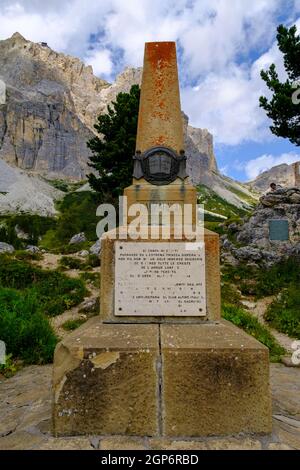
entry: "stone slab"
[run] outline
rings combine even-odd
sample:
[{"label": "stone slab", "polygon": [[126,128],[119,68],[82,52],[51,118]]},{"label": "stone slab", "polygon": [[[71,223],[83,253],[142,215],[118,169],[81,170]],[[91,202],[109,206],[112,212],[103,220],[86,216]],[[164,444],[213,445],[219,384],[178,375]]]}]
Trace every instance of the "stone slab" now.
[{"label": "stone slab", "polygon": [[163,435],[177,437],[185,435],[189,437],[223,435],[239,433],[271,433],[271,404],[269,384],[269,357],[267,348],[230,323],[223,321],[218,325],[209,324],[197,325],[161,325],[162,371],[163,371],[162,382]]},{"label": "stone slab", "polygon": [[204,243],[169,243],[163,242],[157,243],[145,242],[137,244],[117,241],[115,245],[115,316],[127,316],[133,314],[137,316],[206,316],[205,253]]},{"label": "stone slab", "polygon": [[54,358],[53,381],[54,396],[53,417],[53,428],[55,436],[64,436],[92,434],[107,435],[157,435],[158,430],[157,409],[157,401],[158,387],[156,370],[159,354],[158,325],[103,325],[99,317],[95,317],[70,335],[57,346]]},{"label": "stone slab", "polygon": [[[220,275],[219,254],[219,235],[204,229],[205,257],[206,299],[206,317],[188,317],[184,316],[172,317],[162,316],[158,317],[152,316],[142,317],[133,309],[131,315],[123,316],[121,320],[125,323],[179,323],[186,322],[195,323],[219,320],[221,313]],[[120,317],[115,315],[115,262],[116,242],[121,238],[123,243],[132,243],[131,239],[126,239],[126,229],[121,226],[116,235],[115,231],[108,232],[102,237],[101,248],[101,310],[100,317],[104,323],[120,323]],[[167,243],[172,242],[182,243],[182,240],[177,240],[171,237],[171,240],[149,239],[148,242],[159,243],[163,242]],[[140,243],[146,242],[144,240],[135,240],[136,247]],[[141,304],[141,312],[143,307]]]}]

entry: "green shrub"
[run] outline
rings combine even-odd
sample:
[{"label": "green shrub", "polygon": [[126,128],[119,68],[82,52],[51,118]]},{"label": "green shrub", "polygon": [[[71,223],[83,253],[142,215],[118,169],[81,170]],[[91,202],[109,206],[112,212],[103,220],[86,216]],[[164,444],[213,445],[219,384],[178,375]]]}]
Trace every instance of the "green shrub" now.
[{"label": "green shrub", "polygon": [[77,258],[64,256],[59,260],[59,265],[64,269],[82,269],[84,265],[84,262],[81,260]]},{"label": "green shrub", "polygon": [[86,269],[98,267],[100,266],[100,258],[99,256],[94,254],[90,254],[87,258],[85,265],[85,267]]},{"label": "green shrub", "polygon": [[99,288],[100,286],[100,273],[93,273],[87,272],[84,272],[80,273],[80,279],[81,279],[85,282],[90,283],[95,287]]},{"label": "green shrub", "polygon": [[270,323],[270,325],[279,331],[295,338],[300,339],[300,292],[299,285],[291,285],[285,290],[284,290],[270,306],[265,314],[265,320]]},{"label": "green shrub", "polygon": [[[17,249],[23,249],[27,244],[37,245],[40,238],[50,229],[54,230],[56,226],[56,221],[54,218],[38,216],[39,215],[22,214],[24,215],[9,215],[0,217],[0,241],[6,242],[13,245]],[[28,235],[28,238],[23,240],[18,238],[15,229],[17,225],[22,231]]]},{"label": "green shrub", "polygon": [[0,316],[0,331],[1,338],[6,344],[8,354],[10,354],[15,358],[21,359],[27,364],[38,364],[51,362],[57,339],[46,317],[41,311],[37,296],[32,292],[20,293],[12,289],[6,289],[0,288],[0,303],[1,307]]},{"label": "green shrub", "polygon": [[260,323],[257,318],[252,315],[241,308],[234,305],[224,304],[222,310],[223,311],[222,316],[226,319],[245,331],[247,333],[255,338],[263,344],[268,347],[270,354],[270,359],[272,362],[276,362],[280,361],[281,356],[285,354],[285,350],[278,343],[274,337],[267,328]]},{"label": "green shrub", "polygon": [[20,290],[33,290],[38,300],[39,305],[43,308],[44,313],[50,316],[61,314],[66,310],[82,302],[87,293],[84,283],[79,279],[72,279],[57,271],[45,271],[28,263],[10,258],[6,256],[0,256],[0,287],[8,288],[12,288]]},{"label": "green shrub", "polygon": [[224,282],[238,283],[240,291],[245,295],[253,295],[259,298],[276,294],[280,292],[283,288],[287,287],[292,283],[300,286],[300,268],[299,263],[296,259],[290,258],[274,265],[268,269],[264,267],[257,268],[243,264],[236,267],[234,266],[224,266],[222,270],[223,278]]},{"label": "green shrub", "polygon": [[21,250],[17,250],[14,254],[15,258],[18,260],[28,260],[39,261],[43,259],[43,255],[41,253],[37,252],[38,253],[33,253],[29,251]]},{"label": "green shrub", "polygon": [[65,322],[62,324],[62,328],[67,331],[72,331],[76,329],[82,325],[82,324],[86,322],[86,320],[84,319],[77,319],[75,320],[69,320]]}]

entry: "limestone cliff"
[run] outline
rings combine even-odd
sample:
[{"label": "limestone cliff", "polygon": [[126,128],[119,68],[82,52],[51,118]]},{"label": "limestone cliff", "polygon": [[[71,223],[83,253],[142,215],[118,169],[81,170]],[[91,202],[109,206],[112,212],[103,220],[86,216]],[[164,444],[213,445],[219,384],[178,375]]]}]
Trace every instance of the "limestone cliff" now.
[{"label": "limestone cliff", "polygon": [[[59,178],[82,179],[90,169],[87,165],[89,153],[86,142],[92,135],[96,116],[105,111],[108,103],[112,101],[120,91],[129,91],[132,84],[140,83],[142,69],[127,69],[117,77],[115,83],[110,84],[93,75],[92,68],[83,64],[79,59],[55,52],[45,44],[37,44],[26,40],[17,32],[10,38],[0,42],[0,79],[5,82],[7,91],[6,105],[0,105],[0,157],[11,165],[51,178]],[[186,123],[185,128],[186,135],[185,139],[188,158],[188,170],[193,184],[204,183],[211,172],[218,172],[213,150],[213,137],[207,130],[195,129]]]},{"label": "limestone cliff", "polygon": [[294,164],[289,165],[287,164],[282,164],[274,167],[262,173],[254,180],[248,183],[247,185],[259,192],[264,192],[268,190],[271,183],[274,182],[284,187],[295,186],[298,184],[295,180],[295,169]]}]

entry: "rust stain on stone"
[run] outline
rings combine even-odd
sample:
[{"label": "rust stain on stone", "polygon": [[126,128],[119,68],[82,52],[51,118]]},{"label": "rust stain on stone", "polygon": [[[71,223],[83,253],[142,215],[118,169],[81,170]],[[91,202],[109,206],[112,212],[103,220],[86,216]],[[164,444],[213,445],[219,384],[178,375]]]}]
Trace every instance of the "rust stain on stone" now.
[{"label": "rust stain on stone", "polygon": [[144,151],[156,145],[164,145],[173,149],[178,152],[183,148],[183,126],[181,113],[176,55],[176,44],[173,42],[153,42],[145,44],[145,49],[144,64],[139,114],[137,138],[137,150]]}]

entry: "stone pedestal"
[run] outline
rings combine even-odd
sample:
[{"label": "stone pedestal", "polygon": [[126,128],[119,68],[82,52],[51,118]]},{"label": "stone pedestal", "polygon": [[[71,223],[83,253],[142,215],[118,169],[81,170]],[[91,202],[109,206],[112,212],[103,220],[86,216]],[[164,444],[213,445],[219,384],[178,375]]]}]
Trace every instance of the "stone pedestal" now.
[{"label": "stone pedestal", "polygon": [[100,317],[95,317],[62,341],[56,349],[53,381],[55,398],[53,410],[54,435],[62,436],[93,434],[106,435],[185,437],[224,435],[238,433],[267,433],[271,431],[271,410],[269,386],[268,350],[254,339],[227,322],[192,325],[152,325],[102,324]]}]

